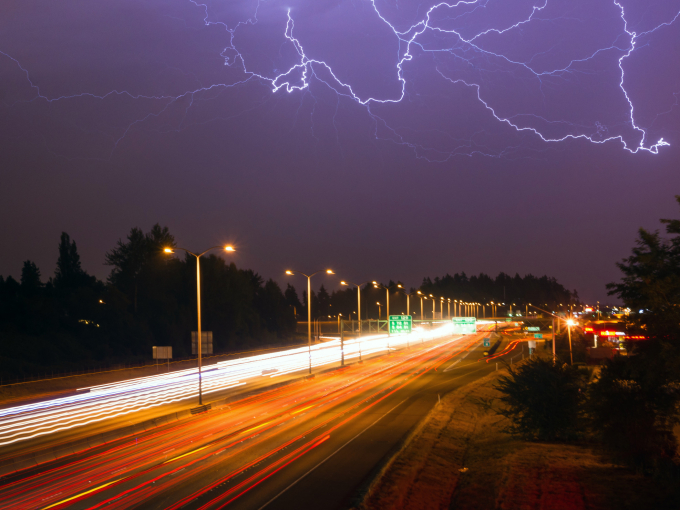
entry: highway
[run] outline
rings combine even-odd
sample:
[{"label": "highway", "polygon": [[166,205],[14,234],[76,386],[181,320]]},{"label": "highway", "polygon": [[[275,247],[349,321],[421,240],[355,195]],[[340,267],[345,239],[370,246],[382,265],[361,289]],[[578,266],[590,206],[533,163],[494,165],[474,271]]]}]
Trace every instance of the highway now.
[{"label": "highway", "polygon": [[360,363],[352,355],[352,347],[345,346],[345,355],[352,364],[311,378],[243,397],[228,406],[205,413],[33,468],[0,479],[0,508],[199,508],[203,509],[224,508],[343,508],[349,506],[381,463],[437,401],[437,397],[495,369],[495,363],[485,363],[480,346],[483,334],[461,336],[433,335],[428,341],[401,343],[392,336],[392,354],[369,358]]}]

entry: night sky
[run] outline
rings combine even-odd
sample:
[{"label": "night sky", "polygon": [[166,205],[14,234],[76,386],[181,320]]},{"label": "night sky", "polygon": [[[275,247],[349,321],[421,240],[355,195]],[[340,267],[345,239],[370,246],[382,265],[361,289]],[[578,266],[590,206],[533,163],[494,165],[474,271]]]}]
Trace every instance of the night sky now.
[{"label": "night sky", "polygon": [[[104,254],[135,225],[147,230],[156,222],[167,225],[181,246],[195,251],[226,242],[236,245],[235,263],[283,283],[285,268],[309,272],[328,267],[352,281],[399,279],[415,287],[423,277],[458,272],[552,275],[587,301],[611,301],[603,285],[620,277],[614,263],[629,254],[639,227],[658,228],[659,217],[680,217],[673,195],[680,193],[680,0],[484,0],[444,4],[399,0],[212,0],[203,4],[186,0],[4,0],[0,9],[0,169],[2,180],[0,274],[19,277],[23,260],[35,260],[45,279],[54,273],[60,232],[65,231],[77,242],[85,270],[105,279]],[[332,288],[337,280],[318,278]],[[303,280],[290,279],[301,292]]]}]

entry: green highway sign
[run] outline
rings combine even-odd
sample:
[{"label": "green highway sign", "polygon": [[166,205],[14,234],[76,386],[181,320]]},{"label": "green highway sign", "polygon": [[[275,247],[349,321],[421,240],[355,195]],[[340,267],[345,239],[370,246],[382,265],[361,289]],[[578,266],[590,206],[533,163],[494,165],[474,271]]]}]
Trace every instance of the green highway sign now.
[{"label": "green highway sign", "polygon": [[483,339],[483,347],[490,347],[490,337],[487,337]]},{"label": "green highway sign", "polygon": [[412,331],[412,317],[409,315],[389,315],[389,334],[410,334]]},{"label": "green highway sign", "polygon": [[538,339],[542,339],[543,337],[543,335],[539,333],[535,333],[534,336],[534,338]]},{"label": "green highway sign", "polygon": [[473,334],[477,332],[476,327],[476,317],[456,317],[452,318],[453,328],[453,334]]},{"label": "green highway sign", "polygon": [[527,331],[532,332],[536,332],[540,331],[540,327],[533,326],[529,326],[528,328],[527,326]]}]

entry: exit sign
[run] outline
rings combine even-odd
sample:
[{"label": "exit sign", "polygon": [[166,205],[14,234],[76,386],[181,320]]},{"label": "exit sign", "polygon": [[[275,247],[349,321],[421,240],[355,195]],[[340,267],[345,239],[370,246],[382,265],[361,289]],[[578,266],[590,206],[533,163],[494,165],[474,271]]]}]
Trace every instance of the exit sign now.
[{"label": "exit sign", "polygon": [[532,332],[536,332],[540,331],[540,327],[536,327],[530,326],[531,327],[527,327],[527,331]]},{"label": "exit sign", "polygon": [[472,334],[476,333],[476,317],[456,317],[452,318],[453,328],[453,334]]},{"label": "exit sign", "polygon": [[389,334],[410,334],[412,331],[412,317],[409,315],[389,315]]}]

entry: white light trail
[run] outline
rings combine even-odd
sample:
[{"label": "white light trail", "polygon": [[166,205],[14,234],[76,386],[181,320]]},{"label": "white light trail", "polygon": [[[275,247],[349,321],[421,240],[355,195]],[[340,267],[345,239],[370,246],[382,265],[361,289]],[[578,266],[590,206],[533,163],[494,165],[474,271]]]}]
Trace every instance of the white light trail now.
[{"label": "white light trail", "polygon": [[[52,400],[13,407],[0,410],[0,446],[6,445],[78,427],[166,404],[188,400],[197,396],[198,370],[194,368],[165,374],[143,377],[85,388],[79,394]],[[307,370],[311,362],[313,368],[339,363],[343,356],[343,349],[340,339],[334,339],[321,344],[220,362],[202,371],[203,394],[208,394],[241,386],[264,377],[271,379],[284,375]],[[344,340],[344,359],[348,361],[375,355],[406,346],[435,340],[452,334],[452,324],[445,322],[441,326],[431,330],[417,329],[409,335],[389,336],[384,334]]]}]

